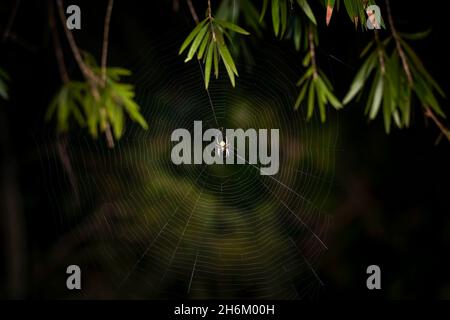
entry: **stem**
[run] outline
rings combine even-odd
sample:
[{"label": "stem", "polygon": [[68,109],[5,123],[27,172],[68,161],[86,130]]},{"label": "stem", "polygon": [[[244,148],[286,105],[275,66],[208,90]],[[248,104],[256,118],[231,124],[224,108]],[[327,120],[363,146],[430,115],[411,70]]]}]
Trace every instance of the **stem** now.
[{"label": "stem", "polygon": [[71,49],[75,59],[86,80],[90,83],[94,96],[97,100],[99,97],[98,91],[95,85],[99,83],[100,81],[90,69],[86,65],[83,60],[81,53],[71,32],[70,32],[66,26],[66,21],[62,0],[57,0],[57,3],[59,14],[60,19]]},{"label": "stem", "polygon": [[211,2],[212,1],[208,0],[208,22],[210,25],[211,30],[212,34],[213,41],[216,42],[216,35],[214,29],[212,22],[211,24],[213,18],[212,15],[212,11]]},{"label": "stem", "polygon": [[450,143],[450,130],[443,125],[442,123],[428,106],[424,106],[425,111],[424,114],[433,121],[442,133],[449,141]]},{"label": "stem", "polygon": [[109,35],[110,24],[113,5],[114,4],[114,0],[109,0],[106,13],[104,25],[103,43],[102,52],[101,65],[102,75],[102,79],[103,85],[106,85],[106,75],[107,55],[108,51]]},{"label": "stem", "polygon": [[57,62],[58,69],[62,80],[64,84],[68,83],[70,80],[64,60],[64,57],[58,33],[56,26],[55,15],[55,9],[53,1],[49,0],[48,2],[49,6],[49,23],[52,35],[55,53],[55,55]]},{"label": "stem", "polygon": [[211,19],[212,19],[212,13],[211,2],[212,1],[208,0],[208,18]]},{"label": "stem", "polygon": [[408,81],[409,86],[412,87],[413,85],[413,78],[407,61],[406,56],[401,45],[400,36],[399,36],[395,27],[392,15],[390,3],[390,0],[386,0],[387,11],[389,23],[391,27],[392,35],[396,44],[396,47],[402,62],[403,68],[406,74]]},{"label": "stem", "polygon": [[14,7],[9,20],[8,21],[6,28],[4,32],[2,41],[5,42],[9,37],[12,26],[14,21],[17,14],[18,9],[20,4],[20,0],[17,0],[15,3]]},{"label": "stem", "polygon": [[[413,87],[414,84],[412,75],[407,61],[406,56],[401,45],[401,40],[394,25],[390,4],[390,0],[386,0],[387,11],[389,23],[391,27],[393,37],[395,41],[397,50],[401,59],[404,70],[407,76],[409,86]],[[438,118],[432,111],[428,106],[423,106],[424,110],[424,115],[432,120],[446,138],[450,141],[450,130],[446,128]]]},{"label": "stem", "polygon": [[[57,134],[56,140],[57,152],[62,165],[67,175],[69,181],[73,190],[76,202],[79,206],[79,196],[76,177],[74,173],[70,157],[68,153],[69,137],[66,135]],[[56,58],[59,72],[63,83],[67,84],[70,80],[64,60],[64,57],[57,29],[56,27],[55,10],[54,4],[52,0],[49,0],[49,22],[52,35],[55,53]]]},{"label": "stem", "polygon": [[376,29],[374,33],[375,35],[375,40],[377,44],[377,50],[379,61],[381,68],[381,72],[384,77],[385,73],[385,62],[382,47],[382,45],[380,41],[378,32]]},{"label": "stem", "polygon": [[311,61],[313,70],[313,79],[316,79],[318,76],[316,58],[314,40],[314,36],[312,31],[312,27],[309,27],[308,32],[309,48],[311,57]]},{"label": "stem", "polygon": [[[60,19],[63,25],[63,27],[71,49],[77,63],[83,75],[89,84],[90,85],[92,94],[97,101],[101,98],[98,90],[98,86],[103,87],[105,82],[98,78],[94,73],[84,62],[80,51],[72,34],[66,26],[64,10],[62,0],[57,0],[57,2]],[[113,149],[114,145],[114,141],[109,122],[108,121],[104,131],[106,138],[108,147]],[[105,107],[102,107],[100,111],[106,113]],[[111,11],[112,9],[111,0],[107,7],[111,6]],[[109,32],[109,26],[108,29]]]},{"label": "stem", "polygon": [[199,19],[191,0],[187,0],[187,3],[191,14],[193,19],[197,25],[199,23]]}]

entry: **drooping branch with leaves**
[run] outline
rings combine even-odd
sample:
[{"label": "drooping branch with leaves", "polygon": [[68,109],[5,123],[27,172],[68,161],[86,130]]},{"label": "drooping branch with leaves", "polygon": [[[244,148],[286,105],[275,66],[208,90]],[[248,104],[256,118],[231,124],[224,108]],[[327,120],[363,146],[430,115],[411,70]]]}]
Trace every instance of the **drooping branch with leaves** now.
[{"label": "drooping branch with leaves", "polygon": [[[435,124],[440,131],[440,137],[450,138],[445,109],[441,105],[446,97],[443,91],[414,50],[414,42],[427,37],[430,32],[405,33],[398,30],[389,0],[265,0],[261,1],[247,0],[198,0],[176,0],[177,8],[184,6],[195,25],[181,44],[179,54],[185,54],[185,62],[198,61],[206,90],[210,85],[212,72],[217,80],[223,68],[233,87],[237,85],[238,69],[240,59],[248,58],[251,50],[247,44],[250,38],[274,37],[281,41],[291,41],[303,66],[298,82],[298,96],[292,108],[305,108],[307,120],[317,112],[322,122],[326,121],[328,108],[340,109],[351,104],[363,105],[368,120],[375,120],[381,113],[386,132],[392,131],[392,127],[405,128],[410,126],[413,109],[418,106],[425,117]],[[47,120],[56,119],[57,132],[64,133],[76,125],[87,128],[92,137],[105,135],[108,146],[113,147],[115,141],[123,135],[127,116],[144,128],[148,126],[134,98],[134,86],[123,82],[123,78],[131,75],[129,70],[111,67],[107,65],[110,26],[113,8],[113,0],[106,1],[102,52],[99,66],[93,55],[81,50],[77,44],[74,33],[68,30],[65,25],[64,5],[62,0],[49,0],[49,19],[55,51],[56,62],[61,75],[62,86],[51,101],[47,114]],[[360,56],[361,63],[347,92],[337,92],[322,68],[318,55],[321,51],[319,26],[331,27],[331,22],[342,8],[350,20],[349,29],[367,33],[368,43]],[[55,16],[59,16],[65,39],[81,74],[81,78],[68,72],[64,62],[69,58],[64,56],[58,33],[58,25]],[[367,27],[376,15],[368,9],[374,4],[382,8],[380,30]],[[8,76],[0,68],[0,98],[8,99]],[[8,24],[8,35],[13,19]]]},{"label": "drooping branch with leaves", "polygon": [[48,121],[55,116],[57,120],[57,128],[59,132],[67,132],[73,119],[80,127],[87,127],[91,136],[95,138],[101,133],[105,134],[107,142],[109,147],[114,147],[114,139],[120,139],[123,134],[126,114],[145,129],[149,126],[140,112],[140,108],[134,99],[135,94],[133,85],[121,82],[123,77],[131,75],[131,71],[121,68],[107,67],[107,56],[109,32],[113,4],[113,0],[109,0],[105,19],[101,63],[101,67],[98,66],[94,57],[86,52],[82,52],[77,45],[73,33],[65,27],[65,20],[64,9],[62,0],[56,0],[59,15],[68,43],[79,68],[84,78],[83,81],[70,80],[64,64],[64,59],[56,32],[56,28],[54,16],[50,16],[50,24],[54,34],[55,49],[63,85],[50,104],[46,117]]},{"label": "drooping branch with leaves", "polygon": [[[305,69],[297,84],[299,88],[299,94],[293,108],[305,107],[308,120],[317,108],[322,122],[326,121],[326,107],[331,106],[336,109],[340,109],[354,101],[365,100],[365,113],[369,120],[373,120],[382,112],[386,132],[389,133],[393,124],[398,128],[405,128],[410,125],[411,109],[416,101],[420,104],[425,116],[433,121],[444,136],[450,140],[450,132],[442,122],[447,117],[440,104],[440,100],[445,97],[444,92],[429,73],[409,42],[426,38],[430,32],[420,32],[413,34],[400,33],[396,30],[389,0],[384,2],[388,25],[383,17],[377,22],[383,30],[368,30],[366,20],[375,18],[374,13],[368,10],[369,6],[383,4],[370,0],[263,0],[259,19],[255,19],[255,4],[249,0],[243,0],[238,3],[227,0],[223,0],[218,10],[222,17],[227,17],[233,21],[214,20],[210,1],[206,0],[202,3],[207,6],[207,17],[199,23],[189,35],[181,46],[180,53],[184,52],[190,45],[190,49],[185,62],[192,60],[196,53],[198,59],[205,64],[204,75],[206,89],[210,81],[211,65],[214,61],[214,74],[217,79],[219,71],[219,60],[223,62],[233,87],[235,86],[236,65],[234,61],[238,58],[236,50],[228,50],[223,35],[229,40],[228,46],[236,47],[234,33],[248,35],[249,33],[234,23],[240,15],[246,18],[241,20],[258,35],[265,26],[266,15],[270,17],[274,35],[279,39],[291,40],[299,54]],[[362,52],[360,58],[364,60],[361,66],[342,101],[335,95],[333,86],[319,66],[316,53],[320,49],[317,25],[323,20],[318,20],[312,8],[323,6],[325,17],[324,22],[328,27],[334,13],[343,5],[354,27],[373,34],[373,38]],[[187,1],[191,12],[197,16],[191,1]],[[228,8],[229,15],[222,13]],[[230,51],[236,56],[231,56]]]}]

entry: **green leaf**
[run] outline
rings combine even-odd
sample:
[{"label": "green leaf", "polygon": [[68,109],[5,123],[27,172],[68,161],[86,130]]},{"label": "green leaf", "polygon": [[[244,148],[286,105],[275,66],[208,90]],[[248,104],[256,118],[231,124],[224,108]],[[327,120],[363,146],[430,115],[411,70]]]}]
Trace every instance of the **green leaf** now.
[{"label": "green leaf", "polygon": [[314,98],[315,94],[314,92],[315,90],[312,81],[309,87],[308,100],[307,118],[309,120],[312,116],[314,108]]},{"label": "green leaf", "polygon": [[279,32],[280,21],[279,10],[280,9],[279,4],[279,0],[272,0],[272,19],[274,31],[275,35],[278,36]]},{"label": "green leaf", "polygon": [[428,37],[431,32],[431,29],[429,29],[424,31],[415,33],[400,33],[401,38],[411,40],[420,40],[425,38]]},{"label": "green leaf", "polygon": [[216,80],[218,78],[219,70],[219,57],[218,48],[216,44],[216,43],[211,44],[214,45],[213,50],[213,56],[214,70]]},{"label": "green leaf", "polygon": [[401,40],[402,45],[409,59],[413,61],[412,67],[416,68],[425,78],[438,92],[441,96],[442,97],[446,97],[446,96],[442,89],[428,72],[420,59],[415,53],[413,50],[405,41]]},{"label": "green leaf", "polygon": [[209,46],[206,58],[205,67],[205,88],[208,89],[211,71],[212,62],[213,58],[213,54],[214,44],[210,44],[210,46]]},{"label": "green leaf", "polygon": [[308,18],[312,21],[314,25],[317,25],[316,19],[311,8],[306,0],[297,0],[298,3],[301,8]]},{"label": "green leaf", "polygon": [[237,75],[238,75],[238,73],[232,57],[226,45],[224,44],[220,44],[219,42],[219,48],[220,54],[224,62],[225,66],[227,66],[228,65],[233,72]]},{"label": "green leaf", "polygon": [[383,80],[384,80],[383,76],[379,76],[377,81],[373,99],[372,106],[370,110],[369,118],[372,120],[375,119],[376,116],[380,108],[381,103],[383,95]]},{"label": "green leaf", "polygon": [[287,1],[285,0],[281,0],[281,8],[280,6],[281,12],[281,33],[280,37],[284,37],[283,36],[286,30],[287,24]]},{"label": "green leaf", "polygon": [[185,60],[185,62],[187,62],[191,60],[194,56],[203,39],[203,38],[208,30],[209,26],[210,25],[205,25],[196,36],[191,46],[187,57]]},{"label": "green leaf", "polygon": [[207,46],[210,41],[210,33],[203,38],[203,39],[198,51],[197,58],[200,60],[202,58]]},{"label": "green leaf", "polygon": [[209,19],[207,18],[206,18],[197,25],[191,32],[185,40],[182,45],[179,51],[179,54],[181,54],[194,39],[199,32],[207,21]]},{"label": "green leaf", "polygon": [[238,26],[237,25],[227,21],[215,19],[214,22],[218,23],[220,25],[224,28],[238,33],[240,34],[247,35],[251,34],[249,32]]},{"label": "green leaf", "polygon": [[372,71],[376,65],[377,57],[376,53],[373,53],[365,62],[358,72],[354,79],[352,83],[349,91],[344,98],[343,103],[345,105],[349,103],[363,87],[365,82]]},{"label": "green leaf", "polygon": [[312,67],[308,69],[305,73],[299,80],[296,84],[297,86],[301,86],[306,80],[312,76],[313,72],[313,68]]},{"label": "green leaf", "polygon": [[323,83],[320,82],[320,78],[316,78],[313,82],[316,90],[317,96],[317,100],[319,107],[320,118],[322,123],[324,123],[326,119],[326,112],[325,108],[326,98],[324,91],[324,88],[322,87]]},{"label": "green leaf", "polygon": [[7,100],[9,98],[7,85],[6,82],[9,81],[9,77],[1,68],[0,71],[0,97],[1,97],[5,100]]},{"label": "green leaf", "polygon": [[259,22],[262,22],[263,19],[267,10],[268,5],[268,1],[270,0],[263,0],[263,5],[261,13],[259,20]]},{"label": "green leaf", "polygon": [[302,88],[298,97],[295,104],[294,109],[296,109],[297,110],[303,101],[306,95],[307,90],[309,85],[308,81]]}]

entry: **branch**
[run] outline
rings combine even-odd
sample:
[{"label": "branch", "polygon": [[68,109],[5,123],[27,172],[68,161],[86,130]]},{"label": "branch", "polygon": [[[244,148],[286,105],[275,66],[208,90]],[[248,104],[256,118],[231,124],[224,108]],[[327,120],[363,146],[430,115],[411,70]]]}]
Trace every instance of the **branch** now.
[{"label": "branch", "polygon": [[18,9],[20,4],[20,0],[17,0],[14,5],[13,10],[7,24],[6,28],[4,32],[2,41],[5,42],[9,37],[13,23],[17,14]]},{"label": "branch", "polygon": [[436,125],[442,133],[449,141],[450,143],[450,130],[443,125],[442,123],[428,106],[424,106],[425,112],[424,111],[425,116],[431,119]]},{"label": "branch", "polygon": [[52,0],[48,0],[48,4],[49,6],[48,10],[49,18],[49,23],[53,40],[53,43],[59,72],[62,80],[64,84],[68,83],[70,80],[64,60],[64,57],[58,33],[56,26],[55,15],[55,9],[54,4]]},{"label": "branch", "polygon": [[86,79],[90,83],[94,96],[97,100],[99,97],[98,91],[96,85],[101,81],[95,75],[86,65],[83,60],[81,53],[71,32],[67,29],[66,22],[62,0],[57,0],[57,3],[59,14],[60,19],[71,49],[75,59],[81,71]]},{"label": "branch", "polygon": [[[57,134],[56,140],[57,152],[62,165],[67,175],[69,181],[73,190],[76,202],[78,205],[80,204],[77,180],[72,166],[70,157],[68,153],[68,144],[69,146],[68,136],[60,134]],[[64,57],[58,33],[56,26],[55,15],[55,8],[54,4],[52,0],[48,0],[49,18],[49,23],[52,35],[56,59],[59,72],[63,83],[67,84],[70,80],[64,60]]]},{"label": "branch", "polygon": [[193,19],[197,25],[199,23],[199,19],[197,15],[194,7],[191,0],[187,0],[187,3],[191,14]]},{"label": "branch", "polygon": [[212,1],[208,0],[208,18],[211,19],[212,19],[212,13],[211,2]]},{"label": "branch", "polygon": [[392,36],[393,36],[396,46],[398,52],[405,72],[407,77],[409,86],[412,87],[413,85],[413,78],[407,61],[406,56],[401,45],[400,38],[395,27],[392,15],[390,4],[390,0],[386,0],[387,11],[389,23],[391,27]]},{"label": "branch", "polygon": [[[72,34],[68,29],[65,22],[66,18],[65,17],[63,5],[62,0],[57,0],[58,9],[60,18],[67,38],[73,54],[78,65],[85,78],[90,85],[92,94],[96,100],[100,100],[100,95],[98,90],[98,86],[104,87],[104,81],[98,78],[94,73],[84,62],[80,51]],[[109,148],[114,148],[114,141],[109,122],[107,122],[105,130],[104,130],[107,142]],[[100,111],[104,117],[106,111],[104,106]],[[112,5],[111,0],[108,6],[108,10],[111,9],[112,11]],[[106,17],[108,20],[108,15],[112,14],[109,12]],[[107,55],[107,51],[103,53]],[[105,46],[103,49],[105,50]]]},{"label": "branch", "polygon": [[310,50],[311,59],[313,71],[313,77],[315,80],[318,76],[316,60],[315,47],[314,42],[314,38],[312,30],[312,29],[311,25],[308,29],[309,51]]},{"label": "branch", "polygon": [[102,76],[102,81],[105,86],[106,82],[106,76],[107,54],[108,50],[109,34],[110,24],[113,5],[114,4],[114,0],[109,0],[106,13],[104,25],[103,43],[102,52],[101,64]]},{"label": "branch", "polygon": [[[386,2],[388,17],[392,32],[392,35],[395,41],[397,50],[401,59],[404,71],[405,71],[408,81],[408,85],[412,88],[414,84],[413,79],[406,57],[400,42],[400,38],[394,25],[390,4],[390,0],[386,0]],[[428,106],[423,106],[424,111],[424,115],[432,120],[446,138],[450,141],[450,130],[446,128],[438,118],[432,111]]]}]

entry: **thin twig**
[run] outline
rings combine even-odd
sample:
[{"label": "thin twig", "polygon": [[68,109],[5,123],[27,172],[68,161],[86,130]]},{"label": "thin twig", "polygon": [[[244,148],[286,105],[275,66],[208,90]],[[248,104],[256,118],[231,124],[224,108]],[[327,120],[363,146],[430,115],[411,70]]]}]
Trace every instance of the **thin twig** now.
[{"label": "thin twig", "polygon": [[97,100],[99,98],[99,94],[96,86],[100,81],[94,73],[88,68],[84,62],[80,51],[72,34],[66,26],[66,20],[62,0],[57,0],[58,11],[60,19],[71,49],[75,59],[81,71],[86,79],[90,83],[94,96]]},{"label": "thin twig", "polygon": [[377,50],[379,61],[381,68],[381,73],[384,77],[385,71],[385,62],[383,52],[381,45],[382,45],[380,41],[378,32],[376,29],[374,32],[376,44],[377,44]]},{"label": "thin twig", "polygon": [[429,107],[424,106],[425,111],[425,115],[433,121],[442,133],[449,141],[450,143],[450,130],[443,125],[442,123],[433,112]]},{"label": "thin twig", "polygon": [[406,74],[408,81],[409,86],[412,87],[413,85],[413,79],[408,62],[407,61],[406,56],[401,45],[401,42],[400,37],[395,27],[391,10],[390,1],[386,0],[386,4],[389,23],[391,28],[392,35],[396,44],[396,47],[402,62],[403,68]]},{"label": "thin twig", "polygon": [[111,17],[114,0],[109,0],[106,13],[104,25],[103,43],[102,52],[101,64],[102,76],[102,81],[105,86],[106,83],[106,75],[107,57],[108,49],[109,37],[109,33]]},{"label": "thin twig", "polygon": [[[78,189],[78,185],[75,173],[74,173],[70,157],[68,152],[69,142],[69,137],[65,134],[58,134],[56,138],[56,148],[59,158],[64,169],[66,173],[74,194],[76,203],[79,205],[80,201]],[[67,84],[70,80],[64,60],[64,57],[56,25],[55,12],[55,8],[54,4],[52,0],[48,0],[49,19],[49,23],[52,35],[55,54],[57,62],[58,69],[63,83]]]},{"label": "thin twig", "polygon": [[[98,88],[99,86],[103,87],[105,82],[98,78],[95,74],[85,63],[83,59],[80,51],[72,34],[66,26],[64,10],[62,0],[57,0],[58,10],[61,21],[67,38],[71,49],[77,63],[87,82],[89,83],[93,97],[98,101],[100,98],[100,94]],[[106,137],[108,147],[113,149],[114,145],[114,141],[109,122],[107,122],[104,132]],[[103,116],[105,116],[106,111],[103,106],[100,111],[102,112]]]},{"label": "thin twig", "polygon": [[316,60],[315,47],[314,40],[314,36],[312,31],[312,27],[310,27],[309,26],[308,31],[309,49],[311,57],[312,66],[313,70],[313,77],[315,80],[318,76]]},{"label": "thin twig", "polygon": [[6,28],[4,32],[2,41],[5,42],[9,37],[13,23],[17,14],[19,6],[21,1],[19,0],[17,0],[14,5],[13,10],[8,21]]},{"label": "thin twig", "polygon": [[54,4],[52,0],[48,0],[48,5],[49,23],[54,45],[55,55],[57,62],[58,69],[62,80],[64,84],[68,83],[70,80],[64,60],[64,57],[58,33],[56,26],[55,15],[55,9]]},{"label": "thin twig", "polygon": [[211,2],[212,1],[208,0],[208,18],[211,19],[212,17],[212,11]]},{"label": "thin twig", "polygon": [[[412,88],[414,84],[413,78],[410,69],[409,65],[407,61],[406,56],[401,45],[401,40],[399,35],[395,27],[391,10],[390,0],[386,0],[386,4],[389,23],[391,27],[391,32],[396,44],[396,47],[402,62],[403,68],[407,77],[408,85]],[[432,111],[428,106],[423,105],[424,115],[432,120],[446,138],[450,141],[450,130],[444,126],[438,118]]]},{"label": "thin twig", "polygon": [[186,0],[191,14],[193,18],[193,19],[197,25],[199,23],[199,19],[194,7],[191,0]]}]

